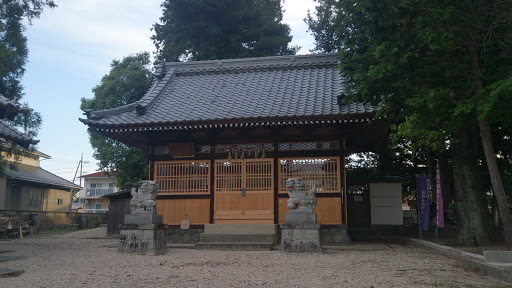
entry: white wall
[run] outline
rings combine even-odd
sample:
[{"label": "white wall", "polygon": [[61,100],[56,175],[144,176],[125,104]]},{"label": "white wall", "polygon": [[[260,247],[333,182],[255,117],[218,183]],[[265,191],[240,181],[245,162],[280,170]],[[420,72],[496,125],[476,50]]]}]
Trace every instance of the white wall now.
[{"label": "white wall", "polygon": [[401,183],[370,183],[370,194],[371,216],[371,225],[403,225],[402,202],[402,194]]}]

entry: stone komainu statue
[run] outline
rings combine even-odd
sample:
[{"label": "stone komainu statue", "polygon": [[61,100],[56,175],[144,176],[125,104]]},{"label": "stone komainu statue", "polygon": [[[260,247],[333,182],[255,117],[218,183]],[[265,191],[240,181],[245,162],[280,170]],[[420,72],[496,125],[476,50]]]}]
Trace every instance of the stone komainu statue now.
[{"label": "stone komainu statue", "polygon": [[150,181],[144,180],[132,184],[131,192],[132,198],[130,201],[130,206],[133,214],[142,213],[147,213],[156,214],[156,208],[155,201],[157,196],[158,186],[157,181]]},{"label": "stone komainu statue", "polygon": [[300,204],[300,209],[298,210],[303,210],[312,211],[316,206],[317,201],[315,193],[316,193],[316,185],[314,185],[309,193],[306,193],[304,181],[299,178],[289,178],[286,182],[286,187],[288,191],[289,199],[287,203],[288,210],[295,210]]}]

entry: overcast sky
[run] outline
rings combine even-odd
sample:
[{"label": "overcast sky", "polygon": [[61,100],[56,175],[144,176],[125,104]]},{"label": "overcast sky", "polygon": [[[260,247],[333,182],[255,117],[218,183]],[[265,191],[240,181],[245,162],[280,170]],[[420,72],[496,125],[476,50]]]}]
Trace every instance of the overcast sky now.
[{"label": "overcast sky", "polygon": [[[25,95],[21,102],[28,102],[31,107],[42,114],[43,124],[37,139],[39,139],[38,150],[53,157],[41,162],[41,167],[68,180],[72,180],[82,153],[84,160],[90,163],[84,165],[84,173],[92,173],[98,169],[97,162],[93,157],[93,151],[88,140],[87,127],[77,119],[85,117],[79,107],[81,98],[93,98],[92,88],[100,83],[101,77],[109,72],[112,59],[121,59],[126,56],[144,51],[154,52],[155,48],[150,38],[152,25],[158,21],[162,14],[161,4],[162,0],[70,0],[62,1],[56,0],[59,7],[52,10],[47,10],[27,28],[26,34],[28,39],[29,59],[23,81]],[[307,31],[307,26],[303,21],[308,9],[313,10],[315,5],[314,0],[286,0],[283,5],[285,10],[283,22],[290,25],[293,39],[291,44],[301,46],[300,54],[308,54],[313,47],[313,38]]]}]

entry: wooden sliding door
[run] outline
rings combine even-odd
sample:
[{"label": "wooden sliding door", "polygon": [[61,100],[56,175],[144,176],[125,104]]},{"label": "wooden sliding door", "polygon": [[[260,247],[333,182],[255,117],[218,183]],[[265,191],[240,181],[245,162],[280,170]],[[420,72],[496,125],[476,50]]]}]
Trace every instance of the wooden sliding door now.
[{"label": "wooden sliding door", "polygon": [[215,184],[214,223],[273,223],[274,215],[273,178],[273,159],[241,159],[237,160],[215,160]]}]

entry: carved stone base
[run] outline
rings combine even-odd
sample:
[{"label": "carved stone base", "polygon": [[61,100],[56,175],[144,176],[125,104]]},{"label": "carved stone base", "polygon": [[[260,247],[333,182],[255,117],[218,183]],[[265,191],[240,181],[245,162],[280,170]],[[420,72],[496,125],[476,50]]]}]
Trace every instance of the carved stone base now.
[{"label": "carved stone base", "polygon": [[309,209],[300,209],[296,210],[290,210],[285,216],[285,223],[290,224],[297,224],[312,223],[316,223],[317,221],[317,215],[314,213]]},{"label": "carved stone base", "polygon": [[143,213],[137,214],[134,213],[130,214],[126,214],[125,217],[125,224],[154,224],[158,225],[163,223],[163,217],[164,216],[155,214]]},{"label": "carved stone base", "polygon": [[280,224],[280,228],[282,229],[282,235],[280,247],[280,252],[291,253],[316,253],[320,254],[324,252],[323,251],[320,242],[320,235],[319,230],[321,225],[317,223],[291,224],[285,223],[287,224]]},{"label": "carved stone base", "polygon": [[118,248],[118,252],[123,253],[125,252],[130,253],[134,253],[144,255],[161,255],[166,254],[167,250],[166,237],[165,233],[167,228],[167,224],[154,225],[156,224],[125,224],[121,225],[120,238],[120,242]]}]

